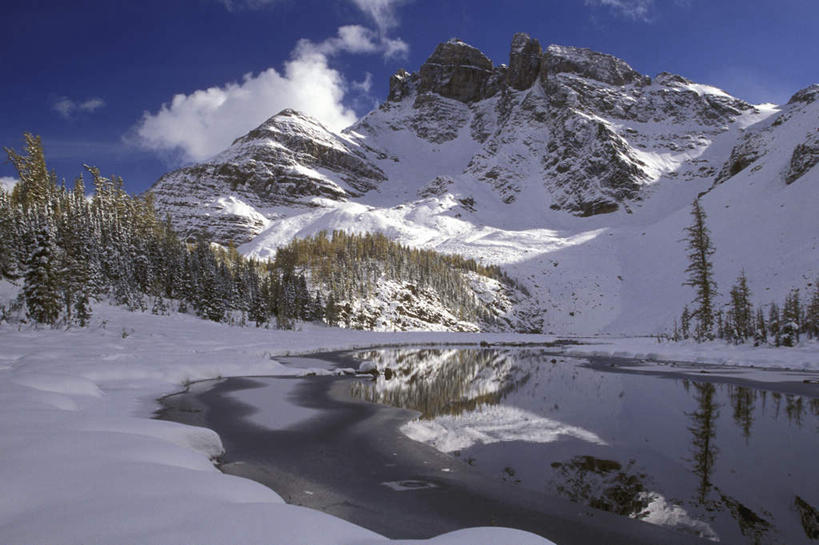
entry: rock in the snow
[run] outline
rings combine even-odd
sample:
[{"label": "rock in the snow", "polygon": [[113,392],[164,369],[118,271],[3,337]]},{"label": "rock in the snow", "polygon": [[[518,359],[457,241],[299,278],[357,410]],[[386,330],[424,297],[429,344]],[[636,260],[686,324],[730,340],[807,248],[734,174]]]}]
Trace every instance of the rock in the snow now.
[{"label": "rock in the snow", "polygon": [[792,96],[788,102],[788,104],[802,103],[809,104],[815,101],[819,96],[819,84],[814,84],[799,91]]},{"label": "rock in the snow", "polygon": [[413,79],[418,79],[404,69],[399,69],[396,73],[391,76],[389,83],[389,89],[388,100],[394,102],[399,102],[406,97],[412,92],[412,85]]},{"label": "rock in the snow", "polygon": [[819,128],[815,131],[810,133],[806,141],[796,146],[793,153],[788,171],[785,177],[786,184],[790,184],[797,180],[819,163]]}]

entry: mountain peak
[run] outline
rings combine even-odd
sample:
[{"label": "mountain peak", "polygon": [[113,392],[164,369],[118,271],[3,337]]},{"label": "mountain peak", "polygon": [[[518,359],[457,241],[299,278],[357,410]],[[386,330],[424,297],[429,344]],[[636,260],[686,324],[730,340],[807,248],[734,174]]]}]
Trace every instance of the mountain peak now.
[{"label": "mountain peak", "polygon": [[531,88],[539,78],[543,80],[561,74],[572,74],[612,85],[649,85],[652,79],[637,72],[622,59],[586,48],[557,45],[551,45],[544,51],[539,41],[525,33],[515,33],[510,46],[509,65],[496,65],[479,49],[458,38],[452,38],[438,45],[416,74],[412,74],[402,69],[395,73],[390,80],[389,102],[397,102],[416,91],[420,93],[430,92],[468,104],[494,96],[505,86],[521,91]]},{"label": "mountain peak", "polygon": [[438,45],[432,54],[420,68],[418,92],[434,92],[447,98],[451,98],[467,103],[476,101],[486,97],[485,88],[487,83],[493,74],[493,63],[487,56],[478,49],[456,38]]},{"label": "mountain peak", "polygon": [[815,83],[799,91],[792,96],[788,102],[788,104],[793,104],[798,102],[807,103],[809,104],[815,101],[819,96],[819,83]]},{"label": "mountain peak", "polygon": [[507,73],[507,81],[510,86],[518,90],[523,90],[531,87],[537,78],[540,72],[542,49],[538,40],[531,38],[528,34],[522,33],[516,33],[513,38],[510,49],[509,69]]}]

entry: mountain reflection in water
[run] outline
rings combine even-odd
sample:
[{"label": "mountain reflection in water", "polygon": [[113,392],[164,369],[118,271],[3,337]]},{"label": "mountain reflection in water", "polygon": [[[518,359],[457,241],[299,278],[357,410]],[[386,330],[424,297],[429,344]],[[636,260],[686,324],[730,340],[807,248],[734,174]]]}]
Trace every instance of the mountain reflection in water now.
[{"label": "mountain reflection in water", "polygon": [[[379,371],[374,380],[358,380],[350,387],[353,398],[419,411],[419,420],[410,424],[411,436],[450,452],[441,445],[464,445],[453,454],[489,474],[520,486],[547,491],[599,508],[728,543],[807,543],[819,529],[819,471],[815,462],[819,446],[819,402],[817,398],[770,391],[735,384],[617,372],[607,372],[584,365],[584,361],[531,349],[451,349],[400,349],[359,352],[355,357],[374,363]],[[486,427],[515,426],[501,416],[508,413],[523,414],[530,427],[540,419],[550,425],[556,424],[579,432],[551,435],[544,441],[527,440],[527,434],[489,434]]]}]

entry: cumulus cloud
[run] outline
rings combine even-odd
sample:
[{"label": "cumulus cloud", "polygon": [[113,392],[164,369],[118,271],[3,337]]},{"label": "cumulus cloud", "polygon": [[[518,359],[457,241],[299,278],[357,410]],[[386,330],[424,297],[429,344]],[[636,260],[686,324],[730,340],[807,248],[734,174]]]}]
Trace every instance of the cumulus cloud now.
[{"label": "cumulus cloud", "polygon": [[[359,94],[346,101],[355,104],[372,88],[372,75],[367,73],[363,80],[348,83],[339,71],[330,66],[330,62],[337,54],[380,54],[387,58],[405,56],[410,48],[402,39],[387,37],[387,32],[398,24],[395,9],[406,0],[350,0],[373,21],[375,29],[359,25],[346,25],[338,28],[336,35],[319,42],[303,39],[298,41],[282,71],[270,67],[257,74],[247,74],[239,81],[197,90],[189,94],[177,94],[155,112],[145,112],[126,140],[148,150],[165,153],[180,161],[199,161],[210,157],[229,146],[233,140],[261,123],[265,118],[287,108],[298,110],[316,118],[331,130],[338,131],[356,122],[356,113],[344,101],[349,90]],[[279,0],[219,0],[228,10],[261,8],[274,4]]]},{"label": "cumulus cloud", "polygon": [[67,119],[79,112],[91,113],[107,105],[102,98],[96,97],[89,98],[84,101],[76,101],[67,97],[60,97],[52,106],[55,111],[63,117]]},{"label": "cumulus cloud", "polygon": [[272,115],[286,108],[292,108],[317,118],[331,130],[340,130],[356,121],[356,114],[342,103],[346,88],[341,74],[328,65],[327,56],[303,44],[296,51],[295,57],[285,63],[283,73],[271,68],[255,75],[247,73],[241,81],[196,91],[190,94],[177,94],[156,113],[146,112],[136,128],[137,141],[142,147],[157,151],[178,150],[185,161],[195,161],[207,158],[226,148],[236,138],[261,123],[265,116]]},{"label": "cumulus cloud", "polygon": [[16,184],[20,181],[16,178],[4,176],[0,176],[0,188],[7,192],[11,192]]},{"label": "cumulus cloud", "polygon": [[608,7],[613,13],[631,20],[648,22],[652,20],[652,15],[654,7],[654,0],[585,0],[586,6],[599,6]]}]

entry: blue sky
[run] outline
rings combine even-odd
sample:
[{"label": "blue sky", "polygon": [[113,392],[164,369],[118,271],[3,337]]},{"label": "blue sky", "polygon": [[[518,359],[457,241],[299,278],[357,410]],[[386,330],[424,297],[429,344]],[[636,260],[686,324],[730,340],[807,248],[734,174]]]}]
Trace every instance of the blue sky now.
[{"label": "blue sky", "polygon": [[[819,80],[819,49],[815,35],[819,22],[819,2],[812,0],[513,0],[498,2],[471,0],[87,0],[12,0],[4,3],[0,48],[0,146],[20,148],[23,131],[42,135],[50,166],[69,181],[81,172],[83,162],[124,177],[129,191],[143,192],[163,173],[179,165],[206,157],[285,107],[309,110],[332,128],[341,128],[385,98],[389,76],[400,67],[415,71],[439,42],[456,36],[480,48],[496,63],[507,62],[511,35],[521,30],[539,39],[544,46],[551,43],[588,47],[621,57],[642,73],[675,72],[702,83],[710,83],[751,102],[785,102],[793,92]],[[10,164],[0,163],[0,177],[14,175]]]}]

